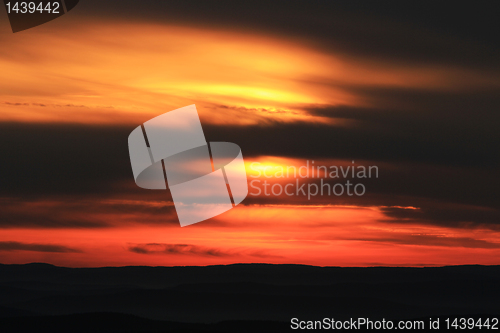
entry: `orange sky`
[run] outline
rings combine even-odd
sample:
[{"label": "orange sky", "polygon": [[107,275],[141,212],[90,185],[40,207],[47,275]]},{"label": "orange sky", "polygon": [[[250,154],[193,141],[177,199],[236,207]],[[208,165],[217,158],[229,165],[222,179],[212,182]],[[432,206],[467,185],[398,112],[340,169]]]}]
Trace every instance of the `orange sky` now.
[{"label": "orange sky", "polygon": [[[449,228],[408,224],[376,222],[385,217],[377,207],[279,206],[240,206],[211,220],[188,227],[153,225],[141,226],[128,221],[142,217],[117,215],[104,217],[122,222],[122,226],[102,229],[67,229],[61,228],[53,230],[29,229],[10,229],[2,230],[0,241],[16,241],[31,244],[59,244],[75,250],[74,252],[50,253],[27,251],[10,251],[0,252],[1,263],[46,262],[64,266],[185,265],[225,264],[239,262],[292,263],[331,266],[415,265],[496,264],[500,258],[499,249],[487,241],[497,241],[500,234],[485,230],[460,230]],[[134,247],[139,248],[144,252],[131,251]],[[142,202],[146,206],[152,202]]]},{"label": "orange sky", "polygon": [[[328,54],[296,41],[260,34],[147,23],[102,22],[89,20],[70,24],[62,18],[51,23],[15,35],[3,29],[0,38],[3,50],[0,55],[0,122],[36,123],[119,124],[134,127],[159,114],[187,105],[196,104],[203,124],[221,124],[238,126],[265,125],[272,121],[287,123],[324,123],[342,127],[352,126],[347,120],[315,116],[307,112],[309,106],[338,105],[374,107],[392,106],[360,94],[355,88],[385,87],[410,88],[455,93],[499,85],[498,77],[487,72],[475,72],[456,67],[393,65],[383,61],[350,57],[344,54]],[[294,200],[263,203],[249,200],[221,216],[184,228],[179,228],[167,194],[145,193],[142,199],[123,196],[119,189],[135,186],[131,172],[125,184],[118,184],[114,194],[105,198],[80,196],[75,199],[53,197],[30,199],[6,196],[2,200],[12,200],[6,211],[18,214],[28,211],[41,219],[53,215],[68,219],[79,218],[107,225],[100,227],[42,227],[5,227],[0,230],[0,242],[12,246],[8,250],[0,248],[0,263],[45,262],[63,266],[182,265],[203,265],[245,262],[288,263],[337,266],[499,264],[500,255],[500,233],[485,227],[459,228],[393,219],[385,214],[382,205],[339,204],[334,198],[299,204]],[[253,156],[245,158],[248,172],[250,162],[258,161],[266,165],[299,165],[306,161],[278,156]],[[60,251],[38,251],[29,244],[60,245]],[[150,214],[150,207],[166,207],[170,214]],[[323,165],[350,163],[342,160],[322,160]],[[421,209],[403,203],[401,209]],[[149,208],[127,211],[126,206]]]},{"label": "orange sky", "polygon": [[[181,105],[196,104],[204,122],[239,124],[258,124],[270,119],[282,121],[321,122],[326,120],[305,113],[304,108],[313,105],[381,106],[350,90],[354,87],[382,87],[417,88],[458,93],[500,84],[493,73],[468,71],[463,68],[426,66],[402,66],[364,59],[350,59],[344,55],[326,54],[291,41],[261,35],[175,26],[121,23],[103,24],[99,22],[86,21],[82,24],[75,23],[61,31],[57,24],[43,26],[14,35],[2,34],[0,38],[4,49],[0,62],[2,79],[0,86],[3,102],[0,119],[4,121],[100,123],[137,123],[154,117],[159,111],[175,109]],[[220,106],[232,106],[231,112]]]}]

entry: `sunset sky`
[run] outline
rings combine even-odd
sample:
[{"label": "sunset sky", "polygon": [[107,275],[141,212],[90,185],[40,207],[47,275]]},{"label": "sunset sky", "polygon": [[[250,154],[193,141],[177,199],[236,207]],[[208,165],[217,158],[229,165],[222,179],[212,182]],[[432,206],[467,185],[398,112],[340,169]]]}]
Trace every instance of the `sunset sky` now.
[{"label": "sunset sky", "polygon": [[[288,1],[240,3],[228,1],[143,2],[82,0],[71,12],[47,24],[13,34],[3,8],[0,15],[0,264],[39,262],[75,267],[142,265],[160,266],[244,263],[287,263],[326,266],[424,266],[470,264],[500,264],[500,128],[500,51],[497,20],[493,17],[477,17],[462,7],[451,13],[448,8],[377,7]],[[219,216],[181,229],[169,192],[139,189],[133,180],[126,138],[134,128],[159,114],[195,103],[207,141],[232,141],[241,147],[249,177],[253,161],[268,167],[302,165],[313,159],[316,165],[377,165],[380,177],[366,180],[365,196],[316,196],[310,200],[302,196],[248,196],[240,205]],[[464,29],[464,19],[470,21],[470,29]]]}]

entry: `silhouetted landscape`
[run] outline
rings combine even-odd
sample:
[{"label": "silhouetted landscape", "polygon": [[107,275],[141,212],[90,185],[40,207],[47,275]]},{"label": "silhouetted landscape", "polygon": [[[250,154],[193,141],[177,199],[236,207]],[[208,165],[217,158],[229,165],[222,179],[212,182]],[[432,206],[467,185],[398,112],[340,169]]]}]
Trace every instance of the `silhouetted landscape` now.
[{"label": "silhouetted landscape", "polygon": [[65,332],[149,332],[166,331],[191,332],[202,331],[225,332],[289,331],[291,317],[303,320],[320,320],[324,318],[344,319],[361,317],[392,320],[453,316],[480,317],[500,313],[500,266],[461,266],[414,268],[390,267],[348,268],[293,265],[243,264],[197,267],[135,267],[67,268],[44,264],[0,265],[0,332],[31,332],[36,331]]}]

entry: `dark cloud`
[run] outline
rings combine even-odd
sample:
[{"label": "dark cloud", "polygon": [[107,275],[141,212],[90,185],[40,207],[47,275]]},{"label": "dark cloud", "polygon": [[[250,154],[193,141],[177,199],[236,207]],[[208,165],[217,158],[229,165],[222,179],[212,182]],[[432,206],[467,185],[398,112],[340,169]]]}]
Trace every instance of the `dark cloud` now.
[{"label": "dark cloud", "polygon": [[447,128],[443,128],[444,133],[437,137],[427,136],[423,133],[402,133],[396,127],[394,133],[383,129],[359,127],[332,126],[323,124],[285,123],[275,122],[266,125],[242,126],[226,126],[204,125],[205,135],[212,141],[227,141],[238,142],[246,154],[251,156],[266,155],[276,155],[292,157],[315,158],[339,158],[363,160],[371,160],[399,162],[410,161],[425,163],[434,163],[444,165],[469,165],[482,166],[496,164],[498,160],[497,156],[491,154],[491,149],[499,140],[498,135],[490,138],[469,136],[463,137],[450,137],[446,135]]},{"label": "dark cloud", "polygon": [[470,228],[485,227],[500,230],[500,209],[485,207],[477,207],[464,205],[448,204],[440,202],[426,202],[418,209],[402,209],[393,207],[383,208],[382,211],[388,218],[385,222],[435,224],[443,226]]},{"label": "dark cloud", "polygon": [[0,228],[103,228],[135,224],[145,224],[178,225],[177,215],[171,201],[167,200],[157,201],[162,198],[152,196],[150,192],[139,198],[131,197],[126,200],[117,199],[111,200],[104,198],[90,198],[82,196],[61,197],[54,197],[49,200],[27,200],[11,198],[0,198]]},{"label": "dark cloud", "polygon": [[[229,111],[228,115],[229,114],[233,115],[237,114],[241,114],[246,116],[255,115],[260,113],[269,115],[270,114],[275,115],[290,114],[297,115],[301,112],[283,109],[267,108],[249,108],[241,106],[217,105],[213,107],[207,107],[210,108],[219,110]],[[265,118],[263,118],[262,121],[265,122]]]},{"label": "dark cloud", "polygon": [[0,123],[0,154],[3,158],[0,164],[0,192],[7,193],[11,196],[44,195],[67,193],[103,193],[116,191],[116,184],[125,179],[133,181],[128,155],[127,138],[133,127],[93,126],[62,124],[53,125],[49,124],[40,125],[30,124]]},{"label": "dark cloud", "polygon": [[495,249],[500,248],[500,243],[494,243],[482,240],[464,237],[453,237],[430,235],[404,235],[400,237],[382,238],[352,238],[348,240],[366,241],[401,244],[408,245],[436,246],[447,247],[481,248],[482,249]]},{"label": "dark cloud", "polygon": [[[462,221],[493,226],[498,224],[500,175],[498,175],[500,138],[499,132],[494,129],[498,113],[475,110],[482,115],[478,121],[467,107],[457,108],[454,117],[451,111],[447,120],[437,107],[434,112],[422,108],[426,102],[420,101],[421,113],[403,110],[336,107],[310,108],[308,112],[335,118],[353,118],[353,126],[335,126],[322,124],[270,122],[262,125],[243,126],[202,124],[208,141],[223,141],[234,142],[241,146],[244,157],[249,163],[255,156],[274,155],[295,158],[300,160],[337,159],[353,160],[364,165],[378,165],[380,174],[378,179],[363,180],[368,192],[364,197],[316,197],[310,202],[305,197],[263,198],[247,197],[245,204],[291,203],[302,204],[317,203],[420,207],[422,216],[414,219],[428,223],[452,225]],[[4,156],[0,169],[1,223],[1,227],[103,227],[116,225],[116,216],[122,216],[120,223],[163,223],[161,217],[166,217],[167,223],[177,223],[174,207],[166,205],[152,206],[130,203],[134,201],[171,202],[169,191],[151,191],[138,188],[134,183],[128,154],[127,137],[134,126],[30,124],[1,123],[0,128],[0,156]],[[493,209],[493,213],[484,214],[481,210],[467,209],[467,214],[460,216],[450,204],[467,207],[473,206]],[[30,206],[30,202],[42,202],[48,200],[59,202],[56,206]],[[429,203],[433,201],[447,205],[438,213]],[[491,102],[485,100],[482,105],[490,111],[497,101],[491,96]],[[389,210],[385,212],[391,220],[409,212],[395,213]],[[102,204],[109,199],[117,200],[116,204]],[[120,204],[118,200],[125,200],[129,204]]]},{"label": "dark cloud", "polygon": [[411,3],[396,1],[389,1],[382,4],[369,1],[311,1],[289,0],[240,2],[226,0],[214,2],[199,0],[191,0],[179,2],[158,1],[149,1],[145,3],[128,0],[105,1],[89,0],[82,4],[71,14],[86,17],[93,16],[104,22],[115,19],[195,26],[257,32],[262,34],[297,39],[328,52],[344,53],[356,56],[389,61],[393,63],[434,63],[482,68],[499,67],[498,59],[500,50],[500,43],[498,39],[499,29],[497,22],[497,11],[494,2],[475,6],[455,3],[451,8],[448,4],[427,1]]},{"label": "dark cloud", "polygon": [[10,241],[0,241],[0,251],[29,251],[40,252],[63,253],[81,253],[82,251],[78,249],[68,247],[60,245],[47,244],[25,243]]},{"label": "dark cloud", "polygon": [[154,254],[177,255],[192,255],[214,257],[225,257],[245,255],[262,258],[268,258],[270,257],[276,258],[280,257],[268,253],[270,252],[265,250],[256,251],[234,250],[223,250],[215,248],[211,248],[189,244],[176,244],[154,243],[148,243],[146,244],[133,244],[128,247],[129,251],[140,254]]},{"label": "dark cloud", "polygon": [[363,98],[373,99],[375,107],[325,106],[310,106],[305,109],[312,115],[337,119],[349,119],[349,124],[335,126],[320,124],[284,123],[276,121],[254,126],[218,126],[204,125],[205,134],[212,141],[221,140],[242,143],[246,155],[274,155],[325,158],[325,157],[399,162],[413,162],[433,164],[493,168],[500,166],[500,158],[498,154],[500,145],[500,133],[497,128],[500,121],[500,114],[496,111],[500,105],[499,91],[452,93],[420,90],[379,88],[365,89],[352,89]]},{"label": "dark cloud", "polygon": [[[97,218],[93,219],[90,213],[86,216],[82,215],[89,211],[81,210],[77,210],[73,208],[65,207],[63,202],[57,207],[46,207],[43,209],[35,209],[31,211],[20,211],[24,205],[20,204],[0,213],[0,228],[100,228],[112,226],[112,224]],[[65,211],[62,213],[58,210]]]},{"label": "dark cloud", "polygon": [[4,102],[4,104],[11,106],[28,106],[31,104],[27,103],[11,102]]},{"label": "dark cloud", "polygon": [[[89,108],[89,107],[84,105],[64,104],[56,104],[36,103],[28,103],[10,102],[4,102],[4,104],[11,106],[29,106],[48,107],[66,107],[64,108],[70,107],[85,108]],[[106,107],[109,108],[113,108],[111,107]]]},{"label": "dark cloud", "polygon": [[137,244],[129,247],[129,251],[141,254],[158,254],[158,253],[174,255],[186,255],[184,254],[195,255],[207,256],[220,257],[229,256],[230,254],[221,250],[213,248],[207,248],[194,245],[186,244],[173,244],[151,243],[146,244]]}]

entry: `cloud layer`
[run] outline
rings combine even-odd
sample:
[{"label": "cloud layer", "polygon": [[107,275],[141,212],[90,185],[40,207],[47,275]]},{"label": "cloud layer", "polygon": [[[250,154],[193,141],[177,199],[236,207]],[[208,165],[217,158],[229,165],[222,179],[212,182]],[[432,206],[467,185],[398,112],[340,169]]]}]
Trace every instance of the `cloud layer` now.
[{"label": "cloud layer", "polygon": [[[0,29],[0,79],[0,217],[2,262],[46,261],[65,265],[162,264],[204,264],[265,261],[273,262],[351,265],[367,263],[407,264],[494,263],[498,256],[500,217],[499,133],[500,47],[496,12],[487,6],[451,6],[432,3],[400,4],[283,1],[242,3],[193,0],[180,2],[90,1],[82,2],[69,16],[19,34]],[[219,217],[180,231],[169,191],[146,191],[134,185],[127,148],[127,136],[137,125],[157,115],[192,103],[197,105],[207,141],[233,141],[241,147],[247,165],[255,161],[268,165],[303,165],[308,160],[321,164],[352,163],[379,166],[380,177],[366,180],[367,194],[361,197],[325,197],[249,196],[241,206]]]}]

